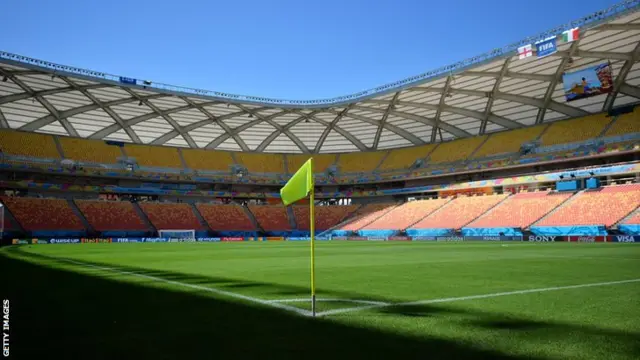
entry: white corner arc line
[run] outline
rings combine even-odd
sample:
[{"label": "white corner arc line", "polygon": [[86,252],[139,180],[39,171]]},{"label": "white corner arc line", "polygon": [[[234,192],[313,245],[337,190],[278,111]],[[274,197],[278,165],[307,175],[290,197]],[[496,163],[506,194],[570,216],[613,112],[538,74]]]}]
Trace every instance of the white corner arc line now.
[{"label": "white corner arc line", "polygon": [[425,300],[416,301],[383,305],[374,305],[324,311],[316,314],[318,316],[325,316],[346,313],[363,310],[396,306],[408,306],[429,304],[460,301],[481,299],[515,295],[563,290],[602,286],[606,286],[639,282],[640,282],[640,278],[638,279],[634,279],[617,281],[593,283],[574,285],[542,288],[502,292],[487,294],[467,296]]},{"label": "white corner arc line", "polygon": [[239,299],[289,311],[306,316],[311,316],[313,312],[279,303],[272,303],[266,300],[261,299],[240,294],[218,289],[192,284],[165,279],[158,277],[127,271],[120,270],[113,268],[93,265],[74,260],[52,256],[44,255],[43,256],[72,263],[80,266],[118,273],[120,274],[144,278],[160,282],[214,293],[220,295]]}]

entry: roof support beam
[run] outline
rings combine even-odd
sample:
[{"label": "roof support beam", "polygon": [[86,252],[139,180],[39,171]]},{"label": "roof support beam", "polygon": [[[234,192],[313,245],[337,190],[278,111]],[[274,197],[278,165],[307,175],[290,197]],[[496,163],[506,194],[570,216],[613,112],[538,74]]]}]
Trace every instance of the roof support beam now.
[{"label": "roof support beam", "polygon": [[401,92],[397,92],[390,101],[386,111],[384,113],[381,119],[380,124],[377,129],[372,147],[373,149],[377,149],[381,135],[383,129],[388,117],[390,112],[394,107]]},{"label": "roof support beam", "polygon": [[[540,108],[545,106],[543,99],[537,99],[519,95],[507,94],[498,92],[495,96],[496,99],[500,99],[524,104],[534,106]],[[589,115],[590,113],[584,110],[564,104],[556,102],[552,100],[548,103],[548,108],[572,117],[579,117]]]},{"label": "roof support beam", "polygon": [[430,138],[430,142],[433,143],[436,141],[436,137],[439,132],[441,140],[442,142],[442,134],[440,130],[441,118],[442,111],[445,104],[446,97],[449,97],[449,92],[453,78],[453,76],[449,75],[446,80],[445,85],[440,95],[439,103],[436,107],[435,122],[434,126],[432,126],[432,130]]},{"label": "roof support beam", "polygon": [[[281,130],[277,130],[273,131],[270,135],[265,138],[256,149],[256,151],[261,152],[265,150],[267,146],[281,134],[286,133],[284,132],[293,127],[299,123],[303,120],[307,119],[314,114],[320,112],[319,109],[308,114],[300,114],[303,115],[299,117],[283,126]],[[311,151],[308,148],[308,153]]]},{"label": "roof support beam", "polygon": [[[368,150],[366,146],[352,134],[345,130],[334,124],[332,129],[353,143],[360,151],[364,151]],[[331,123],[318,118],[314,116],[310,116],[311,119],[329,128],[331,127]],[[316,144],[316,148],[321,149]],[[345,113],[344,109],[341,113]],[[326,140],[326,135],[325,138]]]},{"label": "roof support beam", "polygon": [[334,118],[329,125],[330,126],[326,126],[317,143],[314,149],[314,153],[319,153],[328,135],[334,127],[336,127],[338,122],[340,121],[345,114],[349,111],[350,107],[349,105],[348,107],[344,109]]},{"label": "roof support beam", "polygon": [[248,109],[247,107],[240,104],[235,104],[235,106],[239,108],[264,121],[268,123],[274,127],[279,131],[283,133],[297,145],[302,152],[306,154],[310,152],[306,145],[296,136],[288,130],[288,129],[268,118],[251,109]]},{"label": "roof support beam", "polygon": [[6,119],[1,109],[0,110],[0,128],[10,128],[10,127],[7,120]]},{"label": "roof support beam", "polygon": [[544,120],[545,115],[548,107],[552,99],[552,96],[560,79],[561,79],[565,69],[571,60],[571,55],[576,53],[578,49],[579,43],[581,39],[578,39],[571,44],[568,52],[570,56],[563,58],[561,62],[557,68],[552,80],[549,84],[545,93],[543,106],[539,108],[536,118],[535,124],[541,124]]},{"label": "roof support beam", "polygon": [[0,97],[0,105],[6,103],[22,100],[30,98],[34,96],[42,96],[53,95],[61,93],[84,89],[84,90],[102,88],[106,87],[110,87],[110,85],[100,84],[93,84],[91,85],[77,86],[75,87],[71,86],[63,88],[57,88],[45,90],[37,91],[33,92],[32,94],[27,92],[15,94],[8,95]]},{"label": "roof support beam", "polygon": [[[252,121],[244,124],[238,127],[232,129],[218,136],[205,146],[206,149],[214,149],[225,141],[230,137],[234,137],[234,136],[251,127],[260,123],[264,122],[265,120],[259,118]],[[286,110],[264,117],[265,118],[271,119],[285,114],[291,112],[291,110]],[[240,113],[235,113],[231,116],[233,114],[228,114],[229,118],[232,118],[246,113],[244,110]],[[253,109],[253,111],[258,111],[258,109]],[[222,116],[217,119],[221,120]]]},{"label": "roof support beam", "polygon": [[628,23],[626,24],[604,24],[600,25],[595,28],[588,30],[591,31],[604,31],[608,30],[613,31],[619,31],[640,30],[640,24],[636,23]]},{"label": "roof support beam", "polygon": [[[529,80],[546,81],[550,81],[553,79],[553,75],[533,74],[511,72],[507,70],[502,77],[521,79]],[[461,75],[468,76],[489,77],[497,79],[501,76],[502,70],[499,72],[473,71],[466,71]]]},{"label": "roof support beam", "polygon": [[630,54],[630,58],[624,63],[618,75],[614,81],[613,87],[613,91],[608,94],[603,105],[603,111],[607,112],[611,110],[613,107],[617,96],[620,91],[620,88],[624,83],[629,72],[633,66],[640,56],[640,43],[638,43],[635,48]]},{"label": "roof support beam", "polygon": [[[508,72],[509,65],[512,57],[508,57],[504,62],[498,77],[497,77],[492,90],[486,104],[479,131],[479,135],[484,135],[486,131],[487,123],[493,115],[491,111],[496,93],[499,91],[500,85],[505,76]],[[509,120],[509,122],[513,123],[517,126],[522,127],[522,125],[513,121]],[[493,122],[502,126],[506,125],[501,124],[494,119]]]},{"label": "roof support beam", "polygon": [[638,87],[632,86],[626,83],[623,83],[619,88],[619,92],[636,98],[640,100],[640,88]]},{"label": "roof support beam", "polygon": [[568,51],[559,51],[549,56],[564,57],[569,57],[573,56],[583,58],[607,59],[616,60],[621,60],[625,61],[631,59],[631,54],[610,52],[602,52],[592,51],[576,50],[574,55],[570,55]]},{"label": "roof support beam", "polygon": [[[408,131],[394,125],[386,123],[384,127],[389,130],[406,139],[413,143],[415,145],[423,145],[424,143],[422,140]],[[370,124],[375,126],[379,126],[379,121],[374,119],[369,118],[364,116],[351,113],[345,113],[342,117],[347,117],[362,121]],[[336,110],[330,109],[328,111],[333,113],[337,115],[341,113]],[[334,126],[336,131],[338,131],[338,125]],[[356,105],[352,105],[352,109],[356,107]],[[368,107],[364,109],[369,109]]]},{"label": "roof support beam", "polygon": [[[209,104],[199,104],[194,102],[187,97],[181,97],[183,100],[193,107],[197,109],[202,113],[208,117],[208,120],[201,121],[196,123],[190,124],[182,128],[187,133],[196,129],[202,126],[205,126],[209,124],[215,124],[223,129],[226,133],[231,133],[231,129],[223,120],[226,118],[223,116],[217,117],[203,107]],[[248,147],[242,138],[237,135],[232,136],[232,137],[240,147],[244,151],[250,151]]]}]

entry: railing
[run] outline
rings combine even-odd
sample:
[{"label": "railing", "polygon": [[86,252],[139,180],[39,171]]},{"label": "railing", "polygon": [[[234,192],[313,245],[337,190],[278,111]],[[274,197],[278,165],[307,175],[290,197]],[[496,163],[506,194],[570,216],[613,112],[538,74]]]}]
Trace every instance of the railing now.
[{"label": "railing", "polygon": [[358,101],[384,93],[393,92],[446,75],[452,75],[463,71],[473,66],[489,62],[496,59],[515,55],[518,48],[552,36],[556,36],[569,29],[579,27],[584,30],[595,27],[600,24],[636,11],[640,6],[640,0],[625,0],[604,10],[598,11],[582,18],[553,28],[539,34],[468,59],[421,74],[354,94],[325,99],[309,100],[288,100],[244,95],[230,94],[222,92],[197,89],[154,82],[110,74],[52,63],[6,52],[0,51],[0,58],[42,68],[50,69],[56,72],[60,72],[116,82],[124,86],[132,85],[183,94],[207,97],[232,101],[293,108],[314,108],[339,105]]}]

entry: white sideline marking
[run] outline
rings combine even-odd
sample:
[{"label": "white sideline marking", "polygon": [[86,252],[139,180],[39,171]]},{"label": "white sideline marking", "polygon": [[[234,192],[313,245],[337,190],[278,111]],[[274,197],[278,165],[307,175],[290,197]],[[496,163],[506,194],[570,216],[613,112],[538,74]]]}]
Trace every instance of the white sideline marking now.
[{"label": "white sideline marking", "polygon": [[543,292],[571,289],[622,284],[637,282],[640,282],[640,279],[632,279],[626,280],[585,284],[566,286],[552,287],[504,292],[502,292],[489,294],[455,297],[437,299],[423,300],[403,303],[374,305],[324,311],[316,314],[318,316],[323,316],[339,314],[363,310],[388,307],[393,306],[407,306],[437,303],[471,300],[523,294]]},{"label": "white sideline marking", "polygon": [[[346,299],[332,298],[330,299],[316,299],[317,302],[339,302],[358,303],[370,305],[392,305],[386,302],[365,300],[351,299]],[[272,303],[283,303],[306,302],[311,302],[311,298],[296,298],[294,299],[281,299],[267,300],[267,302]]]},{"label": "white sideline marking", "polygon": [[135,276],[165,283],[175,285],[206,291],[220,295],[244,300],[294,312],[301,315],[308,316],[312,315],[311,311],[306,310],[278,303],[274,303],[261,299],[227,291],[214,288],[207,287],[186,283],[165,279],[158,277],[127,271],[118,270],[114,268],[98,266],[68,259],[44,255],[44,256],[59,260],[66,261],[80,266],[113,272],[125,275]]}]

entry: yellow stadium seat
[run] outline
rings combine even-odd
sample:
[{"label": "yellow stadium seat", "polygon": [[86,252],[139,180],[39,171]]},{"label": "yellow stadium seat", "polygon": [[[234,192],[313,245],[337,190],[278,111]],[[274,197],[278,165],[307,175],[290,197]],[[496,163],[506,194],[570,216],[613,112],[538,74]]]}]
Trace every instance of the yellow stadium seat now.
[{"label": "yellow stadium seat", "polygon": [[250,173],[273,173],[284,174],[284,160],[283,155],[279,154],[244,153],[237,153],[235,157],[238,163],[244,165]]},{"label": "yellow stadium seat", "polygon": [[547,125],[540,125],[542,126],[537,126],[514,130],[501,132],[490,135],[489,139],[483,144],[473,156],[475,158],[485,157],[498,154],[518,152],[523,143],[535,140],[541,133]]},{"label": "yellow stadium seat", "polygon": [[65,158],[75,160],[109,164],[110,163],[117,163],[117,158],[123,156],[123,155],[119,147],[111,145],[107,145],[103,140],[89,140],[76,138],[62,137],[58,137],[59,141],[62,147]]},{"label": "yellow stadium seat", "polygon": [[[336,162],[336,154],[317,154],[312,156],[314,160],[313,165],[314,173],[320,173],[326,171],[327,168],[332,165]],[[311,155],[304,154],[304,155],[294,155],[286,155],[286,157],[288,172],[291,174],[295,173],[308,159]]]},{"label": "yellow stadium seat", "polygon": [[632,133],[636,133],[640,132],[640,108],[636,108],[633,113],[624,114],[619,116],[606,133],[605,136],[612,136],[625,134]]},{"label": "yellow stadium seat", "polygon": [[380,163],[387,152],[385,151],[378,151],[376,152],[368,152],[346,153],[340,155],[338,162],[341,173],[360,172],[369,172],[374,170]]},{"label": "yellow stadium seat", "polygon": [[229,171],[234,162],[230,152],[194,149],[182,149],[182,154],[186,164],[190,168],[196,170]]},{"label": "yellow stadium seat", "polygon": [[486,136],[478,136],[467,138],[442,143],[431,153],[429,163],[433,164],[438,163],[454,162],[463,160],[470,156],[486,138]]},{"label": "yellow stadium seat", "polygon": [[177,148],[156,146],[126,144],[124,149],[127,155],[127,156],[135,158],[140,166],[168,167],[171,168],[183,168],[182,164],[180,160]]},{"label": "yellow stadium seat", "polygon": [[603,113],[572,120],[560,121],[552,123],[550,127],[545,131],[541,138],[542,146],[546,146],[583,141],[598,137],[609,123],[612,119],[606,117]]},{"label": "yellow stadium seat", "polygon": [[388,155],[380,166],[378,170],[389,170],[406,169],[413,165],[417,159],[425,158],[434,148],[437,144],[430,144],[421,146],[391,150]]},{"label": "yellow stadium seat", "polygon": [[11,130],[0,130],[0,150],[6,154],[28,156],[42,158],[52,158],[59,159],[60,155],[56,147],[53,137],[49,135],[34,133],[13,131]]}]

